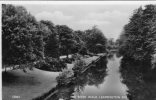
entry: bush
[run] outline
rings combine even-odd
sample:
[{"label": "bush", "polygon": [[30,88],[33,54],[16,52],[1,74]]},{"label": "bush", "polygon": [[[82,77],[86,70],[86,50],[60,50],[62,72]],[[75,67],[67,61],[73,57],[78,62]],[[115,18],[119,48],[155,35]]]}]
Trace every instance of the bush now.
[{"label": "bush", "polygon": [[61,60],[66,63],[71,63],[69,64],[73,63],[71,62],[75,60],[72,58],[64,58],[62,59]]},{"label": "bush", "polygon": [[74,74],[72,70],[64,70],[61,74],[60,73],[58,77],[56,77],[56,78],[58,85],[66,85],[70,83],[71,83],[71,82],[73,78]]},{"label": "bush", "polygon": [[79,54],[77,53],[72,55],[72,59],[74,59],[74,61],[79,60],[81,59],[79,58],[83,57]]},{"label": "bush", "polygon": [[88,52],[86,47],[82,47],[79,52],[81,55],[87,55],[88,53],[86,52]]},{"label": "bush", "polygon": [[66,68],[67,65],[66,64],[63,60],[55,59],[57,58],[48,57],[43,60],[39,61],[36,65],[36,67],[43,70],[52,71],[62,71],[62,69]]},{"label": "bush", "polygon": [[81,72],[86,65],[86,62],[83,60],[77,60],[74,65],[73,70],[75,74],[80,73],[81,73]]}]

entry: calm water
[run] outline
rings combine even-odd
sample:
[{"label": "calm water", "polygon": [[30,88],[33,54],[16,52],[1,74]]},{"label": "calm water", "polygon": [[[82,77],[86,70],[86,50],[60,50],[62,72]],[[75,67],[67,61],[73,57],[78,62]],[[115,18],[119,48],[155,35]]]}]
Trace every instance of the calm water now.
[{"label": "calm water", "polygon": [[66,86],[59,87],[57,93],[54,94],[49,100],[88,100],[128,100],[126,94],[127,87],[126,89],[126,87],[121,81],[119,70],[120,62],[121,58],[117,58],[115,54],[111,59],[104,58],[104,59],[91,67],[86,71],[82,74],[77,77],[76,78],[75,83],[70,85]]},{"label": "calm water", "polygon": [[79,93],[80,92],[75,92],[74,94],[75,100],[85,100],[83,99],[88,100],[127,100],[126,97],[127,99],[126,92],[127,88],[121,81],[121,79],[119,71],[120,62],[121,58],[117,58],[115,54],[113,57],[114,58],[108,59],[107,68],[107,75],[108,76],[104,77],[104,81],[100,84],[98,86],[92,85],[94,86],[87,85],[83,88],[85,89]]}]

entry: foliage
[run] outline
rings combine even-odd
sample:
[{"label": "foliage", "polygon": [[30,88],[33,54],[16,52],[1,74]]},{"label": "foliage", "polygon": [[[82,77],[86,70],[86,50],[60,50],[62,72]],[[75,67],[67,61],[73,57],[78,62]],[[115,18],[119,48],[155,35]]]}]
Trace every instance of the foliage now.
[{"label": "foliage", "polygon": [[85,66],[86,68],[86,62],[84,60],[80,59],[81,60],[76,60],[73,68],[72,68],[75,74],[81,73],[81,70],[82,72]]},{"label": "foliage", "polygon": [[[152,55],[154,54],[155,48],[156,36],[155,31],[156,33],[156,26],[153,24],[156,23],[156,6],[154,5],[146,5],[144,10],[142,7],[141,7],[136,10],[135,10],[133,15],[130,19],[129,23],[126,26],[125,24],[124,30],[120,37],[119,42],[119,47],[120,45],[119,52],[120,54],[126,57],[128,57],[134,59],[134,60],[139,62],[143,64],[146,63],[146,64],[150,64],[151,63]],[[142,68],[142,70],[146,71],[150,68],[148,67],[144,67],[146,68]]]},{"label": "foliage", "polygon": [[74,74],[72,70],[65,70],[61,73],[60,73],[58,77],[56,77],[56,79],[58,83],[58,85],[66,85],[70,83],[73,78]]},{"label": "foliage", "polygon": [[[123,80],[122,81],[128,88],[128,93],[127,95],[128,99],[133,100],[153,100],[154,97],[155,99],[155,92],[151,92],[156,89],[153,89],[154,87],[151,89],[151,83],[149,84],[147,84],[151,81],[146,82],[144,79],[144,74],[140,73],[139,67],[140,68],[142,68],[143,65],[138,64],[140,63],[135,62],[130,59],[126,58],[123,58],[121,63],[120,70]],[[150,75],[149,79],[151,79],[152,78]],[[155,75],[153,74],[152,74],[153,76]],[[145,64],[144,66],[146,66]],[[154,84],[155,86],[155,83]]]},{"label": "foliage", "polygon": [[72,57],[75,61],[77,60],[81,60],[80,59],[82,56],[78,53],[74,54],[73,53]]},{"label": "foliage", "polygon": [[75,34],[79,37],[80,41],[81,47],[79,50],[79,52],[83,55],[87,54],[88,52],[97,53],[102,53],[106,51],[106,46],[107,40],[102,31],[95,26],[91,29],[90,29],[83,31],[77,30],[79,31],[75,31]]},{"label": "foliage", "polygon": [[59,35],[59,41],[60,53],[62,54],[66,54],[68,58],[68,54],[72,52],[71,51],[75,41],[74,42],[73,34],[73,30],[67,26],[65,25],[57,25],[56,27],[58,35]]},{"label": "foliage", "polygon": [[58,41],[58,35],[56,31],[56,29],[53,23],[49,21],[47,21],[41,20],[41,24],[43,24],[44,28],[45,28],[48,30],[43,32],[45,33],[44,36],[45,46],[44,53],[45,51],[45,56],[57,58],[59,57],[59,43],[58,45],[59,41],[58,43],[59,39]]},{"label": "foliage", "polygon": [[67,58],[69,54],[72,54],[79,53],[83,55],[93,55],[93,53],[98,53],[105,52],[106,48],[106,44],[107,40],[101,30],[100,30],[96,27],[83,31],[77,30],[79,31],[75,31],[65,25],[56,25],[56,26],[50,21],[46,20],[36,21],[35,17],[30,14],[24,7],[20,6],[16,6],[7,4],[3,4],[2,7],[2,59],[3,65],[9,65],[7,66],[18,65],[23,65],[27,66],[27,64],[31,63],[38,62],[39,67],[47,66],[44,68],[52,68],[54,62],[61,63],[62,65],[63,66],[56,64],[61,67],[60,68],[64,67],[64,63],[67,62],[71,62],[76,59],[65,59],[67,61],[63,61],[59,60],[59,56],[63,55],[67,55]]},{"label": "foliage", "polygon": [[88,52],[87,48],[83,46],[82,48],[81,46],[81,49],[79,51],[80,54],[83,55],[87,55],[88,53]]},{"label": "foliage", "polygon": [[115,39],[112,38],[108,39],[107,44],[107,50],[111,51],[112,50],[116,50],[118,45],[114,40]]},{"label": "foliage", "polygon": [[89,51],[93,53],[101,53],[106,51],[106,44],[107,40],[105,36],[104,35],[101,30],[100,30],[96,27],[94,26],[93,28],[85,31],[86,37],[86,41],[85,39],[86,43],[86,46]]},{"label": "foliage", "polygon": [[40,59],[43,57],[43,40],[42,35],[39,29],[38,28],[38,23],[33,16],[29,13],[28,13],[26,9],[20,6],[7,5],[3,4],[2,7],[2,53],[2,57],[4,65],[6,63],[11,65],[12,63],[13,65],[20,64],[24,64],[35,61],[35,60]]},{"label": "foliage", "polygon": [[63,58],[62,61],[66,63],[70,63],[70,64],[75,60],[72,58]]},{"label": "foliage", "polygon": [[36,65],[36,67],[43,70],[52,71],[63,71],[61,70],[67,67],[66,63],[62,60],[59,60],[55,58],[50,57],[46,57],[44,60],[40,60]]}]

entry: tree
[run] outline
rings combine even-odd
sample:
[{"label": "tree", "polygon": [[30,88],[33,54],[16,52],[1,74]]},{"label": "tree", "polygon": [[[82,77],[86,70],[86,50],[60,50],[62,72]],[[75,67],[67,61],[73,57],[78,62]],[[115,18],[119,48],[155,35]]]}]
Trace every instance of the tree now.
[{"label": "tree", "polygon": [[2,7],[2,54],[3,64],[13,65],[20,64],[26,64],[34,61],[43,57],[43,47],[42,36],[38,28],[38,23],[34,17],[29,13],[28,13],[26,9],[20,6],[7,5],[3,4]]},{"label": "tree", "polygon": [[46,27],[48,29],[47,33],[46,33],[44,38],[45,44],[45,55],[49,57],[51,57],[58,58],[59,56],[58,52],[59,54],[58,50],[59,52],[59,43],[58,45],[59,42],[58,35],[55,27],[53,23],[49,21],[45,21],[43,20],[42,19],[41,24],[43,24],[44,29]]},{"label": "tree", "polygon": [[[90,52],[95,53],[101,53],[106,51],[106,44],[107,40],[105,36],[104,35],[101,30],[100,30],[96,27],[94,26],[93,28],[85,31],[85,36],[86,34],[85,39],[87,48]],[[100,44],[100,48],[102,49],[98,49],[98,48]]]},{"label": "tree", "polygon": [[[79,52],[80,53],[81,51],[84,51],[84,49],[86,45],[85,45],[84,36],[85,36],[84,32],[79,30],[73,32],[73,35],[74,35],[75,44],[73,48],[73,50],[74,52],[73,53],[76,53]],[[87,49],[86,49],[87,50]],[[86,52],[87,52],[87,51]]]},{"label": "tree", "polygon": [[[120,40],[123,41],[120,45],[121,46],[119,50],[119,51],[122,55],[130,58],[134,60],[143,64],[150,64],[151,62],[152,56],[155,50],[155,46],[153,45],[155,42],[155,32],[156,32],[155,28],[154,23],[156,23],[155,17],[156,15],[156,6],[154,5],[147,5],[146,4],[145,9],[141,9],[143,8],[141,7],[136,10],[135,11],[133,15],[130,19],[129,23],[126,26],[125,24],[124,30],[121,36],[120,35]],[[151,68],[149,67],[145,67],[147,68],[142,68],[142,70],[146,71]]]},{"label": "tree", "polygon": [[75,43],[73,35],[73,30],[67,26],[65,25],[57,25],[56,28],[57,28],[57,32],[59,36],[59,41],[60,53],[62,54],[66,54],[68,58],[69,53],[71,53],[72,49],[73,45],[74,47],[74,41]]},{"label": "tree", "polygon": [[109,38],[111,39],[108,39],[107,44],[107,48],[109,51],[115,49],[116,49],[116,47],[115,42],[113,38]]}]

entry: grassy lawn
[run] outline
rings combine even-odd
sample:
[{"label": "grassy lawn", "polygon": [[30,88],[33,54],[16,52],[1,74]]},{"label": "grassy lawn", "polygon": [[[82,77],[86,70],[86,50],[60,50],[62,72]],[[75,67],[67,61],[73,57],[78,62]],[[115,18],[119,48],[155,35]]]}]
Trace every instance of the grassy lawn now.
[{"label": "grassy lawn", "polygon": [[[40,95],[43,93],[47,92],[47,91],[56,86],[56,83],[57,85],[55,78],[60,74],[57,72],[50,72],[44,71],[34,68],[33,72],[32,70],[31,72],[29,69],[27,73],[25,73],[21,70],[13,70],[7,71],[7,73],[2,72],[2,90],[3,100],[31,100],[31,99]],[[20,96],[20,98],[16,99],[12,98],[12,96]]]}]

